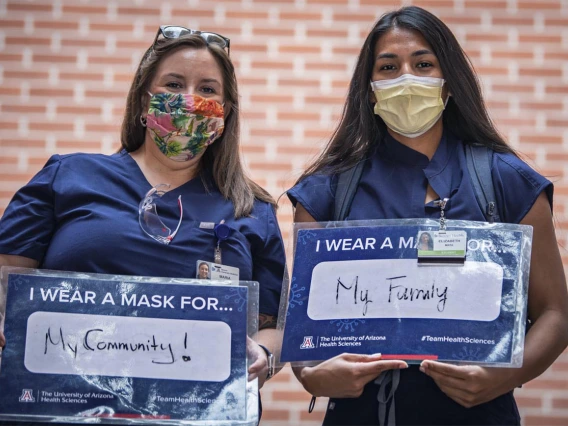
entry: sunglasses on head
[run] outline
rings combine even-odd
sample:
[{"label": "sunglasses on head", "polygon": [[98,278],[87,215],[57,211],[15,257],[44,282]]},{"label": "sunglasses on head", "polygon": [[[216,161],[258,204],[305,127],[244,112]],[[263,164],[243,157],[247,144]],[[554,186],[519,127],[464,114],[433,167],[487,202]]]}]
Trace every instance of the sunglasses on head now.
[{"label": "sunglasses on head", "polygon": [[230,39],[227,38],[217,33],[194,30],[179,26],[173,26],[168,25],[164,26],[160,26],[152,46],[154,46],[159,38],[160,35],[167,39],[176,39],[185,35],[193,35],[193,34],[201,36],[208,44],[215,44],[226,50],[227,48],[227,53],[230,54]]}]

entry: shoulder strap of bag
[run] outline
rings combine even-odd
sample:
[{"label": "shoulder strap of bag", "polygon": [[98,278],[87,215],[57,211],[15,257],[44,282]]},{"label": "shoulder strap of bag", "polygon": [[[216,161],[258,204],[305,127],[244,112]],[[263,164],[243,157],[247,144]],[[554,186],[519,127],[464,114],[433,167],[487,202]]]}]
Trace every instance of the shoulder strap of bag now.
[{"label": "shoulder strap of bag", "polygon": [[342,221],[347,217],[361,177],[364,165],[364,161],[360,161],[353,167],[339,174],[335,198],[334,221]]},{"label": "shoulder strap of bag", "polygon": [[492,178],[491,169],[492,165],[493,151],[485,146],[481,145],[472,145],[468,144],[465,151],[467,166],[478,203],[481,207],[486,220],[490,223],[501,221],[497,206]]}]

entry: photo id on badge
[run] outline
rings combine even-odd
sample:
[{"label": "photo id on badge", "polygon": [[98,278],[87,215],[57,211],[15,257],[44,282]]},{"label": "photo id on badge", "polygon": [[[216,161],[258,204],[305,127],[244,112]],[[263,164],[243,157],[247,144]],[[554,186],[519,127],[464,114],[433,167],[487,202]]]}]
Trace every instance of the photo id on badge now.
[{"label": "photo id on badge", "polygon": [[427,231],[419,231],[417,237],[418,263],[433,263],[438,264],[442,263],[463,264],[465,260],[467,241],[467,235],[465,231],[445,231],[447,230],[433,231],[429,230]]},{"label": "photo id on badge", "polygon": [[239,282],[239,270],[238,268],[207,261],[198,260],[196,266],[196,278],[200,279],[221,280],[229,280]]}]

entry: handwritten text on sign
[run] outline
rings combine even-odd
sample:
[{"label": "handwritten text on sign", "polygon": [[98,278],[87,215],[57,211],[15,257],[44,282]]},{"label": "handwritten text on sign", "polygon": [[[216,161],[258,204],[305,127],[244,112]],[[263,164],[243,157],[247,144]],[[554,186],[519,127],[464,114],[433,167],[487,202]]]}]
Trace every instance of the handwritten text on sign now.
[{"label": "handwritten text on sign", "polygon": [[231,363],[231,328],[224,322],[163,319],[45,312],[34,312],[28,319],[25,352],[25,365],[28,370],[35,373],[113,376],[220,382],[229,378]]},{"label": "handwritten text on sign", "polygon": [[308,305],[308,316],[315,320],[359,318],[420,318],[492,321],[499,316],[501,303],[503,274],[501,266],[488,262],[467,262],[462,266],[418,266],[416,259],[376,259],[371,260],[336,261],[319,263],[313,270]]}]

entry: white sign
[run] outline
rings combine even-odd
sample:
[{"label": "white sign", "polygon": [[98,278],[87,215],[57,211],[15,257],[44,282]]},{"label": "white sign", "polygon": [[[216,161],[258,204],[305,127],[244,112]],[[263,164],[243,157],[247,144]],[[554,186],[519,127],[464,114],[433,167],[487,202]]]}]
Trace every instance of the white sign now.
[{"label": "white sign", "polygon": [[416,259],[377,259],[345,261],[323,262],[316,265],[312,273],[307,313],[310,318],[316,320],[350,319],[361,318],[409,318],[454,319],[485,321],[493,321],[499,316],[502,296],[503,268],[495,263],[466,261],[464,265],[456,266],[418,266]]},{"label": "white sign", "polygon": [[24,364],[29,371],[37,373],[112,376],[219,382],[225,380],[230,376],[231,362],[231,329],[225,322],[163,319],[47,312],[36,312],[28,317]]}]

